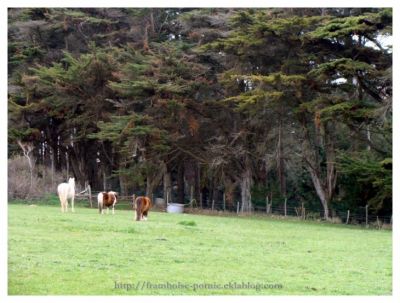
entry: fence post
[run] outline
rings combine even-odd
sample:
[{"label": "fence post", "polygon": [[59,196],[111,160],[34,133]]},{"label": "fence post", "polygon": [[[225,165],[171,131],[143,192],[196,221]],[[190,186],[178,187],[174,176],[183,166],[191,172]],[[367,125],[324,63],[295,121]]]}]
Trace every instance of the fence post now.
[{"label": "fence post", "polygon": [[284,205],[284,215],[286,218],[287,214],[287,198],[285,198]]},{"label": "fence post", "polygon": [[270,214],[271,213],[271,209],[272,203],[268,203],[267,206],[267,214]]},{"label": "fence post", "polygon": [[239,202],[237,202],[237,214],[239,214]]},{"label": "fence post", "polygon": [[303,220],[305,220],[305,215],[304,202],[302,202],[301,215]]},{"label": "fence post", "polygon": [[200,191],[200,207],[202,210],[203,206],[203,202],[201,201],[203,201],[202,197],[202,193]]},{"label": "fence post", "polygon": [[225,212],[225,206],[226,208],[225,201],[225,193],[223,193],[223,209]]},{"label": "fence post", "polygon": [[368,227],[368,203],[365,208],[365,212],[366,218],[365,223],[366,221],[365,225],[366,223],[366,227]]},{"label": "fence post", "polygon": [[92,198],[91,187],[89,183],[88,184],[87,186],[89,198],[90,207],[92,208],[93,207],[92,204]]},{"label": "fence post", "polygon": [[212,201],[212,211],[214,211],[214,198]]},{"label": "fence post", "polygon": [[350,210],[348,210],[347,213],[346,224],[348,224],[350,215]]}]

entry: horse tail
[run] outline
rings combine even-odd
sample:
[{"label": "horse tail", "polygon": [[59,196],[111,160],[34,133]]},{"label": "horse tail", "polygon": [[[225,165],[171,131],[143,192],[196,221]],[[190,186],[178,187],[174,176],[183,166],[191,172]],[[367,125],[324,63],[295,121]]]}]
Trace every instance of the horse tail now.
[{"label": "horse tail", "polygon": [[98,196],[98,209],[100,214],[102,213],[103,203],[103,193],[99,193]]}]

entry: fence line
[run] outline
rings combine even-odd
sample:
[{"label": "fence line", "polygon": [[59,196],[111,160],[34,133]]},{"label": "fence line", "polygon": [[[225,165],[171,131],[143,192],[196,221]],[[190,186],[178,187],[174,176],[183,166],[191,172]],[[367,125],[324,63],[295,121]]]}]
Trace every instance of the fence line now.
[{"label": "fence line", "polygon": [[[367,206],[365,207],[359,207],[360,211],[351,210],[343,211],[330,209],[330,213],[334,215],[330,217],[342,221],[336,223],[353,224],[378,225],[379,228],[384,224],[392,224],[392,215],[381,215],[371,214],[371,210],[377,210]],[[303,203],[297,207],[295,206],[287,206],[286,204],[273,206],[271,202],[265,205],[267,206],[253,205],[250,213],[259,214],[276,215],[285,217],[287,216],[300,218],[304,220],[316,219],[320,219],[320,212],[310,211],[305,208]],[[192,209],[203,210],[210,210],[213,212],[220,212],[241,214],[240,202],[236,201],[232,204],[227,204],[226,201],[215,201],[206,203],[207,207],[204,207],[204,202],[200,203],[196,202],[188,206]],[[91,201],[95,196],[95,208],[97,204],[97,196],[100,191],[93,191],[88,194],[79,194],[75,196],[75,201],[88,201],[88,206],[93,207]],[[133,202],[132,200],[133,195],[126,195],[122,196],[118,196],[118,202],[116,206],[132,206]],[[36,195],[28,197],[30,200],[43,199],[43,196]]]}]

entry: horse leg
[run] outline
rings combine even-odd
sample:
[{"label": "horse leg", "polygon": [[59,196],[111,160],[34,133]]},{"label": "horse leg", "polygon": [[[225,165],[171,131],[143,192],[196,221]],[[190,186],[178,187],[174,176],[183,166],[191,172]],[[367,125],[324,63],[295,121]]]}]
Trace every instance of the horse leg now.
[{"label": "horse leg", "polygon": [[141,221],[142,213],[142,201],[139,199],[137,199],[136,204],[136,221]]},{"label": "horse leg", "polygon": [[146,221],[147,221],[148,211],[144,211],[146,212],[143,212],[143,220]]},{"label": "horse leg", "polygon": [[109,207],[107,207],[107,216],[109,213]]},{"label": "horse leg", "polygon": [[62,214],[64,211],[64,207],[65,199],[61,193],[59,196],[60,203],[61,209]]},{"label": "horse leg", "polygon": [[71,201],[72,212],[76,212],[74,210],[74,196],[72,196]]},{"label": "horse leg", "polygon": [[115,202],[112,207],[112,213],[114,216],[115,212],[114,208],[115,206]]}]

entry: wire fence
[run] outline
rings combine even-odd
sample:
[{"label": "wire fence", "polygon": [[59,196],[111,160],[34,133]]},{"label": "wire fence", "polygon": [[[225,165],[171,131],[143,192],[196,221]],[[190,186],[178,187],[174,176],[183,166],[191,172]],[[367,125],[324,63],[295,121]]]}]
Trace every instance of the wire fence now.
[{"label": "wire fence", "polygon": [[[206,201],[200,203],[194,199],[185,205],[186,210],[189,212],[213,214],[242,215],[252,215],[277,216],[284,218],[286,217],[293,218],[297,218],[301,220],[321,220],[321,216],[320,211],[314,211],[305,207],[304,203],[297,206],[290,206],[283,202],[277,205],[276,201],[274,205],[266,203],[265,206],[253,205],[249,211],[243,212],[241,203],[238,200],[233,203],[228,203],[224,201]],[[339,211],[340,210],[329,209],[330,216],[329,221],[334,223],[363,225],[367,227],[392,229],[392,215],[380,215],[374,214],[378,210],[366,205],[355,210]],[[100,191],[94,191],[89,193],[79,194],[75,196],[76,203],[85,207],[93,208],[97,208],[97,196]],[[133,209],[133,195],[128,196],[118,196],[118,201],[116,205],[116,209]],[[153,202],[155,208],[162,211],[166,210],[167,206],[163,198],[155,198]],[[25,203],[46,199],[42,196],[30,196]]]},{"label": "wire fence", "polygon": [[[352,224],[376,225],[380,228],[384,225],[392,225],[392,215],[378,215],[375,213],[379,210],[366,205],[365,207],[359,207],[356,209],[344,211],[329,209],[330,220],[336,223]],[[305,220],[321,220],[321,213],[312,209],[307,209],[304,205],[304,203],[297,206],[289,206],[282,202],[278,204],[275,201],[275,205],[270,204],[266,204],[266,206],[254,205],[251,208],[250,213],[259,214],[274,215],[284,217],[296,217]],[[238,214],[242,213],[242,207],[240,202],[236,201],[233,205],[229,205],[221,201],[217,202],[213,201],[211,203],[207,203],[205,208],[217,211],[222,211],[235,212]]]}]

